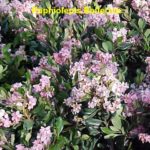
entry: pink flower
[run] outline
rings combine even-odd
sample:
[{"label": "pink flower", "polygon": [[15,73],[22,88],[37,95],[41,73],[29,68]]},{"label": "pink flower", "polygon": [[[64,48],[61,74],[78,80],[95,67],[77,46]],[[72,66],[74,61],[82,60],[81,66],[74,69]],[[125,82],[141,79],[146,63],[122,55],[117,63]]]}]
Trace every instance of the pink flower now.
[{"label": "pink flower", "polygon": [[59,53],[54,53],[53,55],[54,59],[56,62],[57,63],[61,65],[66,64],[67,60],[69,60],[71,57],[70,49],[69,51],[67,48],[62,48]]},{"label": "pink flower", "polygon": [[150,135],[149,135],[146,133],[140,133],[138,136],[140,141],[143,143],[150,143]]},{"label": "pink flower", "polygon": [[131,104],[135,101],[139,99],[138,98],[136,94],[137,93],[131,93],[133,92],[129,93],[123,96],[124,102],[127,104]]},{"label": "pink flower", "polygon": [[85,0],[79,1],[81,0],[76,0],[77,7],[82,8],[87,5],[93,2],[91,1],[93,0]]},{"label": "pink flower", "polygon": [[29,150],[22,145],[23,144],[18,144],[17,146],[16,144],[16,150]]},{"label": "pink flower", "polygon": [[116,5],[120,5],[125,1],[123,0],[113,0],[113,3]]},{"label": "pink flower", "polygon": [[146,20],[149,24],[150,22],[150,10],[149,12],[150,6],[150,2],[145,0],[132,0],[131,6],[132,4],[133,9],[137,11],[139,16]]},{"label": "pink flower", "polygon": [[15,111],[17,112],[13,112],[12,115],[12,120],[14,124],[18,124],[20,121],[22,117],[22,113],[21,115],[19,111]]},{"label": "pink flower", "polygon": [[83,74],[86,72],[86,68],[83,61],[79,62],[75,62],[73,66],[70,66],[70,75],[72,75],[74,77],[77,71],[78,72],[80,73]]},{"label": "pink flower", "polygon": [[37,99],[36,98],[28,94],[28,93],[27,91],[28,104],[28,108],[29,110],[34,109],[32,108],[36,105]]},{"label": "pink flower", "polygon": [[100,105],[101,99],[97,97],[93,97],[91,101],[89,102],[88,103],[88,107],[90,108],[94,108],[99,105]]},{"label": "pink flower", "polygon": [[5,113],[4,117],[1,119],[4,127],[9,128],[12,124],[9,117],[7,113]]},{"label": "pink flower", "polygon": [[46,36],[47,38],[46,34],[42,33],[38,34],[36,35],[38,36],[36,36],[38,40],[42,42],[46,42]]},{"label": "pink flower", "polygon": [[61,22],[64,23],[72,21],[76,23],[78,23],[80,20],[79,16],[76,14],[70,14],[72,15],[67,14],[65,15],[64,16],[62,20],[61,18]]},{"label": "pink flower", "polygon": [[74,114],[78,114],[81,110],[81,108],[82,104],[80,104],[76,103],[72,105],[72,113]]},{"label": "pink flower", "polygon": [[55,0],[54,2],[57,7],[70,7],[68,8],[73,7],[73,4],[71,0]]},{"label": "pink flower", "polygon": [[38,134],[37,135],[36,141],[35,139],[33,142],[33,146],[31,148],[27,148],[21,144],[17,145],[16,146],[16,150],[45,150],[46,146],[49,146],[51,142],[52,134],[50,128],[50,126],[46,126],[48,127],[41,127],[41,128]]},{"label": "pink flower", "polygon": [[40,140],[35,140],[33,143],[33,147],[32,145],[31,150],[44,150],[44,147],[43,142],[42,144]]},{"label": "pink flower", "polygon": [[53,54],[54,59],[56,62],[57,63],[61,65],[64,63],[63,57],[60,55],[62,54],[56,53]]},{"label": "pink flower", "polygon": [[22,87],[22,83],[16,83],[14,84],[13,84],[10,90],[10,91],[14,91],[18,90],[18,88]]},{"label": "pink flower", "polygon": [[40,81],[40,83],[43,90],[46,86],[48,86],[46,87],[50,86],[50,77],[46,76],[47,75],[42,75]]},{"label": "pink flower", "polygon": [[41,58],[39,64],[41,68],[42,66],[42,68],[48,65],[48,61],[47,57],[43,57]]},{"label": "pink flower", "polygon": [[53,91],[43,91],[41,92],[40,93],[41,97],[44,97],[48,99],[48,98],[52,98],[53,96]]},{"label": "pink flower", "polygon": [[108,15],[108,20],[113,21],[111,22],[116,22],[116,23],[120,22],[120,18],[119,14],[108,14],[107,17]]},{"label": "pink flower", "polygon": [[0,109],[0,120],[5,114],[5,110],[4,109]]},{"label": "pink flower", "polygon": [[[15,9],[17,17],[22,20],[25,20],[26,19],[23,14],[24,12],[31,13],[31,8],[37,4],[33,3],[34,2],[30,0],[23,2],[23,3],[18,0],[12,0],[10,4],[9,5],[13,11],[13,9]],[[10,12],[11,14],[11,11]]]},{"label": "pink flower", "polygon": [[8,115],[5,111],[4,109],[0,109],[0,126],[2,126],[8,128],[12,125],[12,124]]},{"label": "pink flower", "polygon": [[51,140],[52,134],[50,128],[50,126],[49,126],[45,128],[43,127],[41,127],[40,131],[37,135],[37,140],[39,140],[45,145],[49,145]]},{"label": "pink flower", "polygon": [[101,68],[100,64],[93,64],[91,67],[92,72],[94,73],[98,73],[99,72]]},{"label": "pink flower", "polygon": [[139,36],[134,36],[130,38],[129,37],[128,42],[133,44],[134,45],[140,45],[141,39],[141,37]]},{"label": "pink flower", "polygon": [[35,84],[37,85],[33,85],[34,90],[33,88],[33,90],[37,93],[42,91],[43,89],[40,84]]},{"label": "pink flower", "polygon": [[90,14],[86,16],[86,20],[88,24],[88,26],[98,26],[96,27],[102,26],[106,24],[108,20],[106,16],[107,15],[101,14]]},{"label": "pink flower", "polygon": [[115,27],[112,32],[113,37],[112,41],[114,42],[120,37],[122,37],[123,40],[121,41],[125,42],[127,40],[126,36],[127,34],[127,30],[124,28],[119,29],[121,30],[117,30]]},{"label": "pink flower", "polygon": [[145,130],[143,126],[139,125],[139,126],[131,130],[129,133],[131,136],[136,136],[140,133],[146,132],[145,131]]},{"label": "pink flower", "polygon": [[111,60],[112,62],[112,54],[106,53],[104,53],[100,51],[98,53],[97,51],[95,58],[96,60],[100,60],[102,62],[100,63],[106,64],[110,62]]},{"label": "pink flower", "polygon": [[83,59],[84,63],[88,63],[87,64],[91,62],[92,60],[92,55],[90,53],[86,53],[82,55],[82,61]]},{"label": "pink flower", "polygon": [[46,25],[50,26],[54,23],[53,22],[50,18],[46,18],[42,16],[38,16],[37,21],[35,28],[35,29],[37,32],[38,33],[37,38],[39,38],[39,40],[44,41],[45,41],[46,36],[47,35],[43,33],[44,27]]},{"label": "pink flower", "polygon": [[8,100],[8,103],[13,104],[14,104],[18,102],[20,101],[18,100],[22,100],[22,97],[20,93],[16,91],[14,91],[11,95]]},{"label": "pink flower", "polygon": [[1,0],[0,3],[0,13],[4,14],[8,14],[10,12],[11,8],[6,0]]},{"label": "pink flower", "polygon": [[142,98],[142,101],[147,104],[150,104],[150,89],[146,88],[141,94]]},{"label": "pink flower", "polygon": [[50,85],[50,77],[46,76],[47,75],[42,75],[40,81],[40,83],[35,85],[33,85],[33,91],[37,93],[40,93],[41,96],[47,98],[51,98],[53,95],[53,89]]},{"label": "pink flower", "polygon": [[150,74],[150,57],[147,57],[145,61],[148,65],[146,69],[147,74]]},{"label": "pink flower", "polygon": [[33,81],[37,78],[38,78],[40,74],[42,69],[40,67],[36,67],[32,69],[34,70],[31,71],[31,80]]}]

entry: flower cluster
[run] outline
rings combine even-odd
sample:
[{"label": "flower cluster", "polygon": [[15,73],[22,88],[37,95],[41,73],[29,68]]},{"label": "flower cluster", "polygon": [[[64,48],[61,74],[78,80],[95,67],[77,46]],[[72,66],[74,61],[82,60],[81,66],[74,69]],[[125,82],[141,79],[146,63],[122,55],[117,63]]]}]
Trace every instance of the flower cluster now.
[{"label": "flower cluster", "polygon": [[92,0],[87,0],[79,1],[81,0],[76,0],[76,3],[77,7],[82,8],[87,5],[92,3]]},{"label": "flower cluster", "polygon": [[135,114],[136,113],[137,113],[136,107],[138,103],[142,103],[143,107],[147,107],[150,103],[150,96],[149,98],[150,92],[150,86],[145,83],[142,84],[138,87],[136,86],[130,91],[131,92],[123,96],[123,99],[126,105],[126,114],[127,116],[131,116]]},{"label": "flower cluster", "polygon": [[85,17],[85,21],[87,21],[88,26],[94,26],[98,27],[104,25],[106,24],[104,23],[106,23],[108,19],[107,19],[106,15],[102,14],[90,14]]},{"label": "flower cluster", "polygon": [[16,150],[45,150],[45,149],[49,144],[50,146],[52,135],[51,131],[50,126],[46,126],[48,127],[41,127],[39,133],[37,135],[36,140],[33,141],[33,146],[30,148],[28,148],[24,146],[21,144],[16,145]]},{"label": "flower cluster", "polygon": [[9,13],[11,9],[11,8],[6,0],[0,0],[0,13],[5,14]]},{"label": "flower cluster", "polygon": [[147,65],[148,63],[146,70],[146,71],[149,76],[150,72],[150,57],[147,57],[146,60]]},{"label": "flower cluster", "polygon": [[41,58],[37,67],[34,67],[31,71],[30,69],[31,78],[31,82],[33,82],[33,83],[37,81],[37,78],[38,80],[41,74],[42,76],[42,72],[45,70],[50,71],[53,76],[57,75],[56,74],[57,71],[58,73],[58,69],[57,68],[53,66],[48,63],[48,58],[46,57],[42,57],[44,58]]},{"label": "flower cluster", "polygon": [[44,31],[44,27],[45,25],[50,26],[52,26],[53,22],[50,18],[45,18],[41,16],[38,16],[37,20],[36,18],[37,21],[35,26],[34,29],[37,33],[37,38],[39,41],[46,42],[46,37],[47,37],[45,32]]},{"label": "flower cluster", "polygon": [[56,62],[57,63],[61,65],[66,64],[70,59],[71,61],[71,50],[73,46],[75,46],[80,47],[80,43],[81,45],[80,41],[77,40],[73,38],[74,39],[70,39],[64,42],[63,41],[63,46],[59,52],[60,53],[54,53],[53,55],[54,59]]},{"label": "flower cluster", "polygon": [[139,126],[133,129],[129,132],[130,136],[133,136],[131,137],[136,136],[141,133],[145,132],[145,128],[141,125],[139,125]]},{"label": "flower cluster", "polygon": [[146,75],[145,79],[141,85],[137,86],[134,84],[131,85],[132,89],[131,91],[123,96],[123,99],[126,105],[125,104],[126,110],[126,114],[127,116],[131,116],[135,114],[136,113],[137,113],[136,107],[138,103],[142,103],[143,108],[144,107],[148,107],[148,106],[150,103],[150,91],[149,76],[149,56],[146,60],[147,64],[148,64],[147,69],[147,77]]},{"label": "flower cluster", "polygon": [[[15,12],[18,18],[22,20],[26,19],[25,18],[23,14],[24,12],[29,13],[31,13],[31,8],[37,4],[35,3],[34,2],[30,0],[22,2],[21,2],[18,0],[12,0],[10,4],[9,2],[9,6],[6,6],[11,8],[11,10],[15,10]],[[12,13],[12,11],[8,12],[11,13]]]},{"label": "flower cluster", "polygon": [[56,0],[54,1],[55,5],[55,6],[60,7],[69,7],[69,8],[73,7],[73,5],[72,0]]},{"label": "flower cluster", "polygon": [[133,92],[131,92],[129,93],[124,95],[123,98],[124,101],[126,105],[126,109],[125,112],[126,116],[131,116],[135,113],[135,109],[134,106],[137,101],[138,98],[137,93]]},{"label": "flower cluster", "polygon": [[54,94],[52,86],[50,84],[50,77],[46,76],[47,75],[42,75],[40,79],[40,83],[38,84],[33,85],[33,91],[36,93],[40,93],[40,96],[48,99],[53,97]]},{"label": "flower cluster", "polygon": [[22,83],[17,83],[13,84],[10,90],[11,93],[7,101],[7,104],[11,106],[11,105],[14,106],[18,107],[22,107],[26,108],[27,106],[28,110],[34,109],[32,108],[36,105],[37,99],[31,95],[30,96],[30,92],[28,91],[26,92],[24,96],[19,92],[19,88],[21,88],[23,86]]},{"label": "flower cluster", "polygon": [[126,90],[128,87],[125,83],[121,83],[116,77],[117,69],[117,64],[113,62],[112,61],[112,55],[107,53],[105,54],[99,51],[100,52],[97,52],[95,56],[89,53],[86,53],[82,55],[82,57],[79,62],[76,62],[70,66],[70,75],[72,75],[73,81],[76,77],[76,74],[78,77],[77,84],[72,90],[69,98],[65,100],[65,104],[70,107],[72,108],[72,112],[75,114],[79,113],[81,110],[82,102],[89,100],[88,101],[88,106],[89,108],[102,107],[108,112],[114,113],[120,106],[121,102],[120,98]]},{"label": "flower cluster", "polygon": [[140,133],[138,136],[140,141],[143,143],[148,143],[146,142],[150,143],[150,135],[149,135],[146,133]]},{"label": "flower cluster", "polygon": [[2,127],[9,128],[9,127],[17,124],[21,121],[22,115],[22,113],[21,115],[19,111],[13,112],[12,113],[10,118],[9,115],[4,109],[0,109],[0,126]]},{"label": "flower cluster", "polygon": [[137,35],[135,36],[133,36],[127,40],[127,42],[132,43],[134,45],[140,45],[141,39],[141,37]]},{"label": "flower cluster", "polygon": [[123,0],[113,0],[113,3],[116,5],[120,5],[125,1]]},{"label": "flower cluster", "polygon": [[114,28],[112,32],[113,39],[112,39],[114,43],[118,38],[122,38],[122,40],[124,43],[127,39],[126,37],[127,35],[127,30],[124,28],[119,29],[121,30],[117,30],[117,28]]},{"label": "flower cluster", "polygon": [[150,1],[149,0],[145,1],[147,0],[132,0],[132,3],[131,4],[134,10],[138,11],[138,15],[144,19],[149,23],[150,23],[150,10],[149,12],[150,8]]},{"label": "flower cluster", "polygon": [[71,21],[77,23],[82,20],[80,18],[77,14],[70,14],[72,15],[67,14],[65,15],[64,16],[61,20],[62,23],[67,23]]}]

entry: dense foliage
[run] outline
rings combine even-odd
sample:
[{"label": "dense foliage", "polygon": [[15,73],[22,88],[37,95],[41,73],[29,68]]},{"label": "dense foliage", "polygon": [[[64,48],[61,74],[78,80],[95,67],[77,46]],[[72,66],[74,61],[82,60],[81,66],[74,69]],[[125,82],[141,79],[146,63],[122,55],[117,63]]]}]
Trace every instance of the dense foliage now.
[{"label": "dense foliage", "polygon": [[[98,150],[149,150],[150,148],[150,48],[150,0],[67,0],[8,0],[0,0],[0,150]],[[99,7],[104,8],[118,8],[122,9],[122,14],[111,14],[107,13],[101,14],[45,14],[47,15],[34,14],[30,11],[34,5],[40,8],[58,8],[62,7],[69,8],[71,7],[84,8],[84,6],[90,6],[94,9]]]}]

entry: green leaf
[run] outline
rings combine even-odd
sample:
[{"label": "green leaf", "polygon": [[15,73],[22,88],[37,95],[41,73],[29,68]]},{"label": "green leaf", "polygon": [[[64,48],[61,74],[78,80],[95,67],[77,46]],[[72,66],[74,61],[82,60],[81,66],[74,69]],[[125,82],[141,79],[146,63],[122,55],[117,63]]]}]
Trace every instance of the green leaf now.
[{"label": "green leaf", "polygon": [[15,134],[11,134],[11,145],[14,145],[15,139]]},{"label": "green leaf", "polygon": [[141,30],[143,30],[146,24],[144,20],[140,18],[138,22],[138,25]]},{"label": "green leaf", "polygon": [[7,63],[7,64],[11,62],[11,57],[9,51],[9,50],[11,46],[11,44],[9,44],[5,45],[2,49],[2,52],[5,59]]},{"label": "green leaf", "polygon": [[27,133],[25,139],[28,143],[31,137],[31,133]]},{"label": "green leaf", "polygon": [[145,78],[145,74],[143,72],[142,73],[140,69],[137,69],[136,72],[137,75],[134,80],[135,80],[136,84],[139,84],[140,85],[144,79]]},{"label": "green leaf", "polygon": [[73,145],[73,149],[75,150],[79,150],[79,146],[77,145]]},{"label": "green leaf", "polygon": [[35,22],[37,20],[32,16],[34,15],[29,14],[31,13],[23,12],[24,17]]},{"label": "green leaf", "polygon": [[3,67],[4,66],[0,65],[0,74],[3,73]]},{"label": "green leaf", "polygon": [[103,46],[104,50],[108,51],[112,51],[113,50],[113,46],[111,42],[109,41],[104,42],[102,44],[102,48]]},{"label": "green leaf", "polygon": [[94,126],[99,126],[102,122],[102,121],[98,119],[91,118],[89,119],[88,119],[85,121],[87,125]]},{"label": "green leaf", "polygon": [[114,127],[115,126],[110,126],[110,128],[111,130],[116,132],[119,131],[118,128]]},{"label": "green leaf", "polygon": [[64,99],[68,98],[68,94],[64,91],[60,91],[62,92],[59,92],[58,96],[57,94],[56,97],[58,100],[63,102],[64,100]]},{"label": "green leaf", "polygon": [[123,50],[127,50],[127,49],[131,48],[132,44],[130,43],[123,43],[119,48]]},{"label": "green leaf", "polygon": [[90,138],[89,135],[85,134],[83,134],[81,138],[83,140],[88,140]]},{"label": "green leaf", "polygon": [[0,65],[0,79],[2,79],[5,75],[4,73],[7,69],[7,65],[4,69],[2,65]]},{"label": "green leaf", "polygon": [[111,120],[114,127],[118,129],[121,129],[122,125],[120,116],[117,114],[111,119],[113,120]]},{"label": "green leaf", "polygon": [[115,132],[110,129],[106,127],[101,127],[102,132],[106,134],[111,134]]},{"label": "green leaf", "polygon": [[146,38],[149,37],[150,33],[150,29],[147,29],[144,34]]},{"label": "green leaf", "polygon": [[97,113],[99,111],[96,109],[84,109],[86,110],[82,113],[86,114],[82,117],[85,119],[93,118]]},{"label": "green leaf", "polygon": [[73,84],[74,86],[78,80],[78,72],[76,72],[74,77]]},{"label": "green leaf", "polygon": [[90,109],[92,108],[86,108],[84,111],[84,115],[90,115],[94,112],[98,110],[94,108]]},{"label": "green leaf", "polygon": [[61,136],[60,136],[58,140],[57,140],[55,144],[50,146],[49,150],[62,150],[64,148],[65,144],[69,143],[68,142],[68,141],[65,137]]},{"label": "green leaf", "polygon": [[103,137],[106,139],[112,139],[118,136],[120,136],[120,134],[110,134]]},{"label": "green leaf", "polygon": [[32,130],[33,124],[34,124],[32,120],[25,119],[27,120],[24,120],[23,128],[26,130]]},{"label": "green leaf", "polygon": [[45,4],[48,9],[51,8],[51,5],[49,1],[46,1]]},{"label": "green leaf", "polygon": [[101,27],[95,29],[95,34],[100,38],[102,38],[103,37],[105,32],[103,28]]},{"label": "green leaf", "polygon": [[88,128],[90,135],[95,136],[99,134],[100,132],[98,127],[98,131],[95,127],[94,125],[94,127],[90,127]]},{"label": "green leaf", "polygon": [[63,119],[60,117],[59,116],[56,120],[55,127],[56,127],[57,135],[58,137],[59,135],[62,131],[64,126]]}]

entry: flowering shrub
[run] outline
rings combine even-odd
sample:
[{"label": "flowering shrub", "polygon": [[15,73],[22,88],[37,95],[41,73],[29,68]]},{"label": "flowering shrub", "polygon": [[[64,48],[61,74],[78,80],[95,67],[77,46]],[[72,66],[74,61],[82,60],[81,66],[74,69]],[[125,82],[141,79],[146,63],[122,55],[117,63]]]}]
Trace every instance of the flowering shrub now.
[{"label": "flowering shrub", "polygon": [[[136,150],[141,149],[150,150],[150,122],[149,118],[150,100],[150,10],[150,0],[115,0],[111,1],[95,0],[45,0],[41,1],[33,0],[26,0],[22,1],[18,0],[0,0],[0,150],[71,150],[93,150],[97,149],[108,150],[123,150],[127,149]],[[59,8],[63,7],[68,8],[72,8],[76,7],[82,9],[86,6],[90,6],[94,9],[99,8],[118,8],[122,9],[122,14],[112,14],[108,13],[100,14],[48,14],[44,15],[38,14],[32,14],[31,10],[34,5],[40,8]]]},{"label": "flowering shrub", "polygon": [[107,112],[109,112],[114,113],[119,107],[121,103],[120,98],[120,96],[124,94],[124,93],[128,87],[126,84],[122,83],[116,79],[117,68],[117,64],[111,61],[112,57],[111,55],[107,53],[105,54],[101,52],[97,52],[95,57],[94,58],[92,54],[86,53],[83,55],[79,62],[75,62],[70,68],[70,73],[73,77],[73,80],[75,80],[77,74],[77,84],[71,91],[71,97],[65,100],[65,104],[70,107],[72,107],[72,112],[75,114],[79,113],[81,109],[81,102],[84,101],[88,101],[89,99],[88,106],[90,108],[101,107],[101,104]]}]

